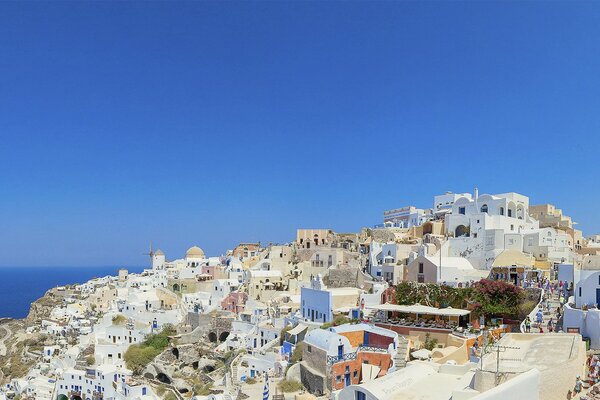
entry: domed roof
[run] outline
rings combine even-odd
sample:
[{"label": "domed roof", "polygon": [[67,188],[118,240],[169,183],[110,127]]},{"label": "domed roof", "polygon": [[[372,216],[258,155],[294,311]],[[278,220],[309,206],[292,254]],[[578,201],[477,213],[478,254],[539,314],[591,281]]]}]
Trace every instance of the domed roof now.
[{"label": "domed roof", "polygon": [[194,246],[190,248],[189,248],[186,253],[186,258],[205,258],[205,254],[203,250],[199,247],[198,246]]}]

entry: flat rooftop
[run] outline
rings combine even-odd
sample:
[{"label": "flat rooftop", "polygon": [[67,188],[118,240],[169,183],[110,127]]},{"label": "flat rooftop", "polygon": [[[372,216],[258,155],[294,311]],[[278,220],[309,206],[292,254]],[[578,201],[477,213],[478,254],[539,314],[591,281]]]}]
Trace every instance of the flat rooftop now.
[{"label": "flat rooftop", "polygon": [[[559,333],[545,334],[528,334],[512,333],[504,336],[497,344],[500,346],[510,347],[505,349],[501,347],[499,354],[500,358],[501,370],[505,372],[525,372],[532,368],[536,368],[541,371],[558,366],[576,357],[579,348],[577,343],[581,341],[581,336],[576,334]],[[484,356],[482,362],[482,370],[495,371],[498,353],[492,349],[492,351]]]}]

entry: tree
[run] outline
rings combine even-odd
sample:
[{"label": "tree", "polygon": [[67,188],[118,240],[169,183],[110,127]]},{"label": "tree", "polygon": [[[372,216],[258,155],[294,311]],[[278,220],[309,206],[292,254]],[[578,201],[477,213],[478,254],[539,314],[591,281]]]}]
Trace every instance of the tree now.
[{"label": "tree", "polygon": [[520,303],[523,298],[523,290],[519,287],[507,282],[483,279],[474,284],[472,296],[475,303],[474,311],[487,317],[499,317],[512,318],[517,317]]},{"label": "tree", "polygon": [[291,361],[294,363],[300,362],[302,359],[304,343],[302,342],[296,345],[292,353]]}]

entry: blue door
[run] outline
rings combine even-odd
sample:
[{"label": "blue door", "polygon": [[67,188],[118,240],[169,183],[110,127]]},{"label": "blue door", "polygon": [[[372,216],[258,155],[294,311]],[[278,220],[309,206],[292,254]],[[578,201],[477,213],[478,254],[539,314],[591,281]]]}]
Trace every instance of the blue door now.
[{"label": "blue door", "polygon": [[597,288],[596,291],[596,304],[600,305],[600,289]]},{"label": "blue door", "polygon": [[338,348],[338,358],[340,361],[343,357],[343,345],[339,345]]},{"label": "blue door", "polygon": [[364,331],[364,338],[363,345],[368,346],[369,344],[369,333],[368,331]]},{"label": "blue door", "polygon": [[345,386],[349,386],[351,385],[350,378],[350,373],[346,373],[345,376]]}]

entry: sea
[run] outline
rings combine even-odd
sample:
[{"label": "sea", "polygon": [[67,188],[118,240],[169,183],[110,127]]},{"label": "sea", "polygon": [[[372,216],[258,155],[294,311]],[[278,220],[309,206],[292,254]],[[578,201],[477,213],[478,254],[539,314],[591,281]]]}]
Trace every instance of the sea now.
[{"label": "sea", "polygon": [[124,268],[131,272],[141,272],[145,267],[122,267],[112,266],[90,267],[72,267],[0,267],[0,317],[8,317],[18,319],[27,317],[31,303],[42,296],[51,288],[68,284],[83,283],[93,278],[111,275],[116,276],[119,269]]}]

